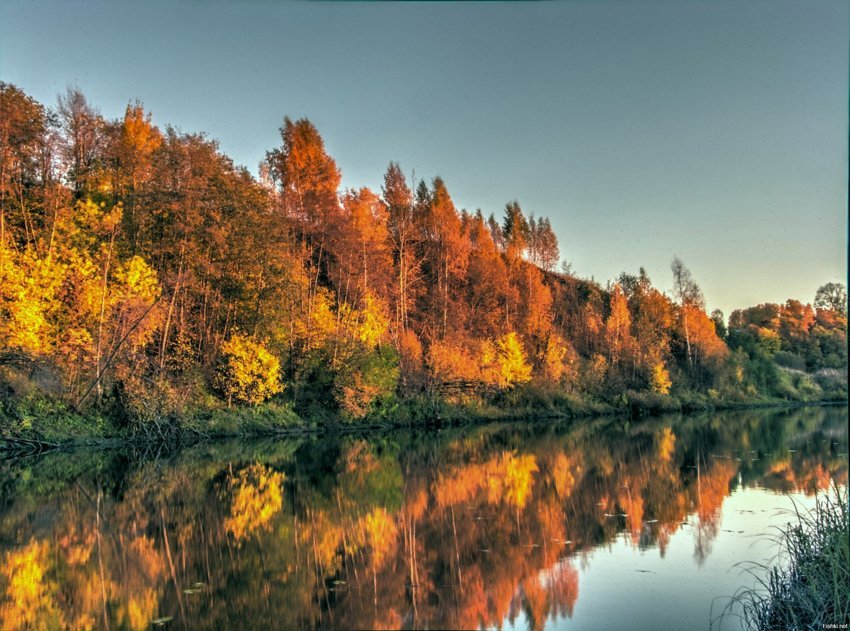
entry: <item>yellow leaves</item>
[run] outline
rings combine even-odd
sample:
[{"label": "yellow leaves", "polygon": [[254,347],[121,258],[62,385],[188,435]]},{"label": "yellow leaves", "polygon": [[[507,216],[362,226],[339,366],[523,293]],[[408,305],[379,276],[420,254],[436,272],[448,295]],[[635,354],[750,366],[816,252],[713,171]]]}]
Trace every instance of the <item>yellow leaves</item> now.
[{"label": "yellow leaves", "polygon": [[66,268],[54,261],[38,258],[30,249],[19,255],[11,250],[3,248],[0,266],[0,347],[16,348],[33,355],[49,353],[53,344],[56,332],[51,325],[51,316],[56,310],[56,295]]},{"label": "yellow leaves", "polygon": [[359,316],[356,328],[356,338],[368,348],[374,348],[385,339],[389,328],[389,320],[386,315],[386,305],[379,298],[367,293],[363,301],[363,306],[359,313]]},{"label": "yellow leaves", "polygon": [[64,626],[63,618],[51,594],[53,583],[48,580],[48,543],[33,538],[26,546],[7,552],[0,568],[0,573],[5,583],[5,601],[0,608],[0,619],[3,623],[3,630],[30,629],[50,629]]},{"label": "yellow leaves", "polygon": [[536,457],[531,454],[519,456],[509,453],[502,456],[501,464],[505,472],[504,479],[504,500],[509,504],[521,509],[525,507],[533,485],[533,473],[538,471]]},{"label": "yellow leaves", "polygon": [[652,392],[665,395],[669,393],[670,388],[672,384],[668,371],[662,362],[659,362],[652,365],[650,380],[650,385]]},{"label": "yellow leaves", "polygon": [[657,441],[657,445],[658,459],[663,462],[669,462],[675,450],[676,439],[675,435],[670,427],[665,427],[660,434]]},{"label": "yellow leaves", "polygon": [[440,475],[434,483],[434,492],[437,506],[453,506],[468,502],[480,493],[485,493],[488,502],[492,504],[504,503],[520,509],[524,508],[531,493],[534,480],[533,475],[538,469],[536,457],[532,454],[517,455],[512,452],[504,452],[481,464],[471,464],[458,468],[449,475]]},{"label": "yellow leaves", "polygon": [[372,559],[375,567],[380,567],[389,556],[396,542],[398,527],[384,507],[377,507],[367,514],[363,521],[368,543],[372,550]]},{"label": "yellow leaves", "polygon": [[343,529],[341,525],[335,522],[327,512],[322,510],[311,510],[305,531],[303,535],[305,541],[311,541],[312,550],[320,567],[327,573],[332,574],[338,569],[341,560],[340,549],[340,544],[343,540]]},{"label": "yellow leaves", "polygon": [[[122,260],[112,241],[124,215],[120,205],[112,207],[87,200],[58,210],[49,248],[44,253],[31,246],[18,252],[3,248],[0,258],[0,347],[16,348],[33,355],[50,355],[69,372],[89,368],[98,338],[121,339],[125,330],[140,317],[160,293],[157,275],[145,260],[137,256]],[[151,317],[135,330],[129,346],[135,347],[149,340],[155,325],[155,318]]]},{"label": "yellow leaves", "polygon": [[230,479],[231,488],[235,490],[229,515],[224,522],[225,530],[234,537],[238,544],[259,529],[268,529],[270,520],[281,510],[283,492],[282,485],[285,478],[284,474],[276,472],[260,463],[246,468]]},{"label": "yellow leaves", "polygon": [[483,369],[489,372],[493,381],[503,388],[514,385],[524,383],[531,380],[531,367],[525,359],[525,353],[522,348],[522,343],[513,331],[501,337],[496,341],[495,350],[485,346],[481,361]]},{"label": "yellow leaves", "polygon": [[[310,321],[310,329],[307,335],[311,340],[315,340],[315,346],[321,346],[325,341],[333,336],[336,330],[337,322],[337,318],[331,308],[331,298],[328,292],[318,291],[314,299],[311,311],[309,315]],[[314,347],[311,343],[309,347]]]},{"label": "yellow leaves", "polygon": [[157,129],[152,125],[150,112],[146,116],[142,105],[138,102],[134,105],[128,105],[123,122],[123,139],[128,148],[143,156],[147,156],[157,149],[162,144],[162,139]]},{"label": "yellow leaves", "polygon": [[134,594],[130,597],[123,610],[127,625],[134,631],[139,631],[150,628],[150,621],[155,618],[159,602],[156,590],[149,588],[144,590],[139,594]]},{"label": "yellow leaves", "polygon": [[542,359],[542,365],[545,376],[554,383],[567,382],[573,381],[576,375],[578,356],[573,346],[559,335],[552,333],[547,340]]},{"label": "yellow leaves", "polygon": [[156,273],[141,256],[133,256],[121,265],[116,272],[116,278],[125,288],[127,296],[140,299],[148,305],[159,297],[160,289]]},{"label": "yellow leaves", "polygon": [[279,359],[271,354],[266,348],[243,335],[236,333],[221,348],[223,359],[216,377],[216,385],[231,402],[233,399],[253,405],[257,404],[282,391],[280,364]]},{"label": "yellow leaves", "polygon": [[630,328],[631,324],[631,318],[626,297],[624,295],[619,284],[615,284],[611,294],[610,314],[604,325],[612,363],[618,362],[622,352],[631,342]]},{"label": "yellow leaves", "polygon": [[477,382],[496,385],[502,388],[524,383],[531,379],[531,366],[527,363],[521,342],[515,333],[511,332],[502,336],[494,343],[486,340],[478,344],[477,359],[466,345],[457,340],[446,339],[432,342],[428,350],[428,364],[434,377],[442,381],[458,381]]}]

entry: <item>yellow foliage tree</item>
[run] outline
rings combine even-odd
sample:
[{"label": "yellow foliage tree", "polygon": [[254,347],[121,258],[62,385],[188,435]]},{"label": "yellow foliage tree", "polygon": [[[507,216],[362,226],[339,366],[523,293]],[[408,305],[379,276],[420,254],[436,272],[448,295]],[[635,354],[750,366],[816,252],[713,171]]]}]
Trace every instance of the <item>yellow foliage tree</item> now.
[{"label": "yellow foliage tree", "polygon": [[221,346],[223,358],[216,379],[216,385],[226,396],[230,405],[234,400],[255,405],[282,391],[280,367],[279,359],[270,353],[265,347],[243,335],[237,333]]},{"label": "yellow foliage tree", "polygon": [[37,355],[48,352],[52,349],[54,337],[49,321],[50,311],[61,282],[64,270],[54,262],[39,260],[31,250],[19,255],[10,249],[4,248],[3,255],[0,259],[0,347],[16,349],[32,355]]},{"label": "yellow foliage tree", "polygon": [[631,317],[629,312],[627,300],[619,284],[614,285],[611,295],[610,313],[605,323],[605,332],[608,345],[610,362],[614,367],[618,364],[624,351],[628,350],[632,342],[630,333]]},{"label": "yellow foliage tree", "polygon": [[651,388],[653,392],[660,394],[668,394],[672,383],[668,371],[663,363],[659,362],[652,365],[651,380]]},{"label": "yellow foliage tree", "polygon": [[554,383],[569,383],[575,380],[577,372],[578,355],[570,343],[555,332],[548,337],[545,348],[543,350],[542,365],[545,377]]},{"label": "yellow foliage tree", "polygon": [[356,338],[368,348],[374,348],[386,338],[389,325],[389,319],[386,314],[388,309],[381,299],[367,292],[363,300],[363,306],[358,315],[356,330]]},{"label": "yellow foliage tree", "polygon": [[493,383],[503,388],[528,382],[531,378],[532,373],[531,366],[527,363],[521,342],[514,332],[509,332],[497,340],[494,345],[488,342],[482,343],[481,360],[482,372],[486,382]]}]

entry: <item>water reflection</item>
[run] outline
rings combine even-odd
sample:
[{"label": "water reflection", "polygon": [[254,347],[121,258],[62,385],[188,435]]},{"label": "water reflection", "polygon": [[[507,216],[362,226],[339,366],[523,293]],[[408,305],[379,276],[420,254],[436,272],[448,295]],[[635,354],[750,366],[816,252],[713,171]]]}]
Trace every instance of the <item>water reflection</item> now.
[{"label": "water reflection", "polygon": [[655,420],[625,428],[621,421],[602,420],[573,427],[503,425],[429,433],[401,432],[379,437],[344,437],[258,443],[208,443],[162,459],[142,459],[129,452],[75,452],[1,465],[0,477],[0,618],[3,628],[149,628],[152,623],[174,628],[227,628],[250,621],[251,627],[300,628],[498,627],[522,614],[533,629],[541,629],[548,618],[571,617],[579,595],[579,571],[582,555],[625,536],[633,548],[665,554],[670,539],[689,520],[697,566],[711,555],[724,499],[738,486],[759,486],[780,491],[825,489],[832,480],[847,484],[846,408],[807,408],[789,412],[753,412]]}]

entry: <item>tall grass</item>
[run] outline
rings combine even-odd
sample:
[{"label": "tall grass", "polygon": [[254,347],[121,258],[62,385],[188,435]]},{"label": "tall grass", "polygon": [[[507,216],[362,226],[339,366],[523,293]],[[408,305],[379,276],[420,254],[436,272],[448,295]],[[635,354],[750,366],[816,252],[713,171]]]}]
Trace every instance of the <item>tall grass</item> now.
[{"label": "tall grass", "polygon": [[[754,589],[745,589],[738,592],[721,618],[725,617],[736,603],[742,608],[742,626],[748,630],[847,629],[850,624],[850,520],[847,491],[836,487],[832,492],[817,498],[815,510],[803,512],[796,510],[797,523],[786,526],[781,532],[780,538],[782,565],[770,568],[756,563],[750,573],[757,578],[759,585]],[[765,577],[756,569],[768,570]]]}]

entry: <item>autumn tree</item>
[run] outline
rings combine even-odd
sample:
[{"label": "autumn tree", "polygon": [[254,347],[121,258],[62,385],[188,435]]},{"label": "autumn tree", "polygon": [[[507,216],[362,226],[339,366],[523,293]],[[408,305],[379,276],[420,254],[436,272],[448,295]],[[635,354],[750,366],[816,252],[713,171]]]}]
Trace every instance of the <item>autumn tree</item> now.
[{"label": "autumn tree", "polygon": [[693,355],[691,345],[692,316],[704,309],[704,300],[701,290],[694,280],[690,272],[678,257],[675,257],[671,264],[674,282],[674,295],[678,301],[680,309],[679,318],[685,341],[687,362],[689,369],[693,368]]},{"label": "autumn tree", "polygon": [[262,345],[243,335],[236,333],[222,345],[222,360],[216,379],[216,383],[231,405],[234,400],[254,405],[258,404],[282,390],[279,360],[275,357]]},{"label": "autumn tree", "polygon": [[52,174],[51,149],[49,138],[50,116],[43,106],[11,84],[0,82],[0,244],[13,249],[30,245],[37,247],[37,238],[45,224],[44,187]]},{"label": "autumn tree", "polygon": [[549,219],[545,217],[535,219],[533,215],[528,220],[528,261],[546,271],[553,271],[559,260],[559,250],[557,237],[552,229]]},{"label": "autumn tree", "polygon": [[396,271],[396,301],[395,314],[398,329],[403,333],[408,327],[409,312],[413,305],[413,298],[418,280],[421,261],[416,254],[415,248],[418,232],[415,221],[413,195],[406,182],[398,163],[390,162],[384,177],[384,184],[382,190],[383,199],[388,211],[388,225],[389,235],[392,242]]},{"label": "autumn tree", "polygon": [[631,318],[627,300],[619,284],[615,284],[610,295],[610,305],[609,314],[605,324],[605,335],[609,352],[609,363],[616,368],[624,354],[630,350],[632,340],[631,335]]},{"label": "autumn tree", "polygon": [[464,228],[469,240],[471,250],[467,272],[467,285],[465,301],[468,310],[467,319],[469,330],[478,337],[495,337],[507,324],[508,306],[517,302],[516,288],[510,286],[507,267],[504,258],[498,248],[484,219],[483,215],[480,211],[467,219]]},{"label": "autumn tree", "polygon": [[327,266],[327,250],[329,235],[338,225],[341,217],[339,200],[337,196],[341,178],[340,172],[334,160],[326,153],[323,140],[315,126],[307,119],[292,120],[287,116],[280,131],[283,146],[267,153],[267,161],[273,180],[277,186],[282,214],[291,221],[300,238],[304,263],[310,277],[307,296],[304,302],[306,308],[305,321],[310,322],[317,304],[321,273]]},{"label": "autumn tree", "polygon": [[336,271],[336,290],[342,302],[351,302],[357,304],[369,294],[387,298],[391,278],[390,274],[392,267],[390,255],[387,209],[381,199],[366,187],[343,194],[343,219],[336,234],[332,236]]},{"label": "autumn tree", "polygon": [[69,87],[64,95],[59,96],[57,109],[63,134],[62,153],[67,165],[67,177],[73,185],[75,196],[79,198],[92,191],[103,141],[103,132],[104,122],[98,111],[90,105],[79,88]]},{"label": "autumn tree", "polygon": [[515,200],[506,204],[505,213],[505,217],[502,224],[502,231],[505,244],[505,250],[508,257],[509,261],[516,261],[524,256],[528,247],[529,239],[529,225],[518,202]]},{"label": "autumn tree", "polygon": [[448,315],[450,306],[457,298],[464,285],[469,258],[469,242],[463,233],[460,219],[445,184],[441,178],[437,177],[432,181],[432,189],[428,195],[422,224],[423,234],[423,244],[427,258],[428,268],[432,282],[428,305],[431,316],[430,322],[437,336],[445,336],[448,330]]}]

